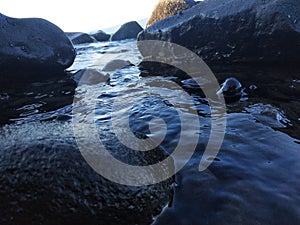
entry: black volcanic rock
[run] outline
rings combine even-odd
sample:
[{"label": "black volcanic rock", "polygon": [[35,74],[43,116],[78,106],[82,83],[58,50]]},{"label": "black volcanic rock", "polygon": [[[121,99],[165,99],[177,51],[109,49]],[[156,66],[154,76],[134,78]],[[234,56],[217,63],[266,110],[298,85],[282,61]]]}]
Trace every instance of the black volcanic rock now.
[{"label": "black volcanic rock", "polygon": [[112,41],[116,41],[128,39],[136,39],[139,32],[143,31],[143,29],[136,21],[132,21],[124,24],[112,35],[111,39]]},{"label": "black volcanic rock", "polygon": [[[181,13],[158,22],[149,27],[139,34],[138,40],[162,40],[172,42],[188,48],[200,56],[210,65],[227,63],[231,64],[244,63],[292,63],[300,61],[299,55],[300,49],[300,1],[295,0],[208,0],[199,3],[193,7]],[[142,52],[143,56],[147,55],[147,52]]]},{"label": "black volcanic rock", "polygon": [[[72,44],[61,29],[55,25],[43,19],[33,18],[19,19],[8,17],[0,13],[0,22],[1,26],[0,33],[0,71],[22,71],[25,69],[30,71],[37,70],[47,70],[47,72],[54,71],[62,71],[71,66],[75,58],[75,51]],[[1,72],[0,77],[4,76]]]}]

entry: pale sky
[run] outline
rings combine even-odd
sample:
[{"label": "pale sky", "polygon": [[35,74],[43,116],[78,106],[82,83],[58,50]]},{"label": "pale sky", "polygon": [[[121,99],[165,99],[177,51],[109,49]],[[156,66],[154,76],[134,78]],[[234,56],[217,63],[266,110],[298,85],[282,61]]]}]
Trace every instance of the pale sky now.
[{"label": "pale sky", "polygon": [[86,0],[82,1],[70,0],[0,0],[0,13],[1,13],[7,16],[19,18],[38,17],[46,19],[55,24],[65,31],[78,31],[87,32],[106,28],[125,23],[126,22],[134,20],[138,20],[150,17],[152,11],[158,0]]}]

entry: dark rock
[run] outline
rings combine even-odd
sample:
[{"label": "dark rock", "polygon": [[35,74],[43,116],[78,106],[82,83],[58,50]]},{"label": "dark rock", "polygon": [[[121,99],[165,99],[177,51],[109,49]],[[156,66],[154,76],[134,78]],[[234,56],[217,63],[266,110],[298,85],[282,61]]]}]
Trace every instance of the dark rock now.
[{"label": "dark rock", "polygon": [[[125,186],[109,181],[98,174],[86,163],[77,147],[71,124],[56,122],[34,122],[21,125],[8,125],[0,129],[0,194],[1,198],[0,205],[0,224],[41,224],[45,225],[62,224],[70,225],[79,224],[151,224],[154,216],[158,214],[169,201],[172,195],[172,178],[157,184],[139,187]],[[140,156],[127,152],[124,146],[111,139],[107,132],[102,129],[100,138],[114,154],[121,156],[123,160],[132,162],[151,163],[162,160],[167,155],[160,149],[154,150],[156,154],[149,154],[145,152]],[[95,143],[92,137],[91,142]]]},{"label": "dark rock", "polygon": [[[300,43],[300,2],[297,0],[250,0],[246,1],[240,0],[211,0],[198,3],[196,6],[186,10],[181,13],[158,22],[149,27],[139,34],[138,40],[162,40],[172,42],[188,48],[203,58],[205,62],[214,65],[227,63],[231,64],[244,63],[293,63],[299,61]],[[142,52],[143,56],[148,53]]]},{"label": "dark rock", "polygon": [[98,42],[109,41],[110,38],[110,34],[107,34],[103,31],[100,30],[94,33],[90,33],[91,36],[95,38]]},{"label": "dark rock", "polygon": [[142,60],[138,66],[141,71],[141,75],[142,77],[153,76],[164,76],[162,77],[174,76],[181,79],[186,79],[190,78],[190,76],[186,74],[187,73],[178,68],[174,66],[168,64],[156,62],[153,62]]},{"label": "dark rock", "polygon": [[96,42],[96,39],[88,34],[80,32],[67,32],[66,34],[73,44],[75,45],[87,43],[91,43]]},{"label": "dark rock", "polygon": [[221,94],[224,96],[226,103],[230,103],[238,101],[242,96],[243,89],[241,83],[235,78],[233,77],[229,77],[231,78],[227,78],[221,85],[220,91],[219,89],[216,94],[221,95]]},{"label": "dark rock", "polygon": [[0,33],[0,76],[4,76],[1,71],[24,71],[24,69],[31,71],[43,70],[48,72],[53,71],[62,71],[71,66],[75,58],[75,51],[71,43],[62,30],[53,24],[43,19],[35,18],[17,19],[8,17],[0,13],[0,22],[1,26]]},{"label": "dark rock", "polygon": [[139,32],[143,31],[143,29],[136,21],[132,21],[124,24],[112,35],[111,40],[114,41],[129,39],[136,39]]}]

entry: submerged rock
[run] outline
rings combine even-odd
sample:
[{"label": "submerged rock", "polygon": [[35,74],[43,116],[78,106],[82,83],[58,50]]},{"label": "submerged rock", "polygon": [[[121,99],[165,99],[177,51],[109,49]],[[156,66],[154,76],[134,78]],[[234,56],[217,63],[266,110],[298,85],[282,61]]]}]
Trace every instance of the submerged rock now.
[{"label": "submerged rock", "polygon": [[75,58],[75,51],[71,43],[62,30],[55,25],[43,19],[35,18],[16,19],[0,14],[0,22],[1,26],[0,33],[0,77],[7,76],[3,71],[17,71],[24,72],[24,70],[29,71],[38,71],[41,75],[45,71],[50,74],[53,71],[62,71],[71,66]]},{"label": "submerged rock", "polygon": [[300,2],[297,0],[252,0],[247,1],[239,0],[211,0],[198,3],[197,5],[178,14],[160,21],[149,27],[139,34],[138,40],[162,40],[172,42],[188,48],[196,53],[204,59],[208,64],[222,64],[227,63],[231,64],[242,63],[292,63],[300,61],[298,56],[300,49],[299,41],[300,39]]},{"label": "submerged rock", "polygon": [[273,128],[285,128],[288,126],[292,126],[291,122],[286,116],[284,112],[278,108],[269,104],[268,104],[256,103],[258,104],[251,105],[247,108],[244,110],[249,113],[254,117],[257,122],[264,124]]},{"label": "submerged rock", "polygon": [[[67,123],[51,122],[34,122],[21,125],[8,125],[0,129],[0,195],[2,196],[0,204],[0,224],[7,224],[93,224],[149,224],[153,221],[153,217],[158,214],[169,201],[172,194],[172,179],[153,185],[137,187],[121,185],[110,181],[97,174],[84,160],[77,147],[71,125]],[[101,139],[109,151],[129,163],[141,163],[152,164],[166,157],[166,153],[157,147],[154,155],[143,152],[139,154],[128,152],[124,146],[112,138],[106,130],[100,130]],[[90,144],[95,144],[95,140],[91,137]],[[85,129],[80,132],[87,132]]]},{"label": "submerged rock", "polygon": [[80,32],[67,32],[66,34],[71,41],[74,45],[87,43],[91,43],[96,42],[96,39],[88,34]]},{"label": "submerged rock", "polygon": [[125,68],[125,67],[133,65],[130,61],[126,60],[118,59],[114,59],[116,60],[113,60],[109,62],[104,66],[103,71],[114,71],[116,70]]},{"label": "submerged rock", "polygon": [[124,24],[112,35],[111,39],[112,41],[116,41],[128,39],[136,39],[138,34],[144,29],[135,21],[132,21]]},{"label": "submerged rock", "polygon": [[147,23],[147,26],[149,26],[156,22],[171,16],[175,15],[175,14],[180,12],[195,5],[196,3],[192,0],[159,0],[152,13],[150,18]]},{"label": "submerged rock", "polygon": [[109,81],[109,74],[107,74],[100,70],[95,68],[87,68],[80,70],[74,74],[74,79],[78,85],[92,85],[97,84],[101,82],[105,82]]}]

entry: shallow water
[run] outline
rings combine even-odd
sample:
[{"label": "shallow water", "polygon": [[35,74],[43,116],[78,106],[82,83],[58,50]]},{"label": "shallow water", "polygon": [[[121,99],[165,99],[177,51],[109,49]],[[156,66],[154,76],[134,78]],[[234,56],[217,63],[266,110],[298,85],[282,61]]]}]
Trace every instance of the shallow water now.
[{"label": "shallow water", "polygon": [[[89,67],[102,69],[106,63],[113,59],[121,59],[128,60],[135,65],[110,73],[110,80],[96,85],[82,85],[76,89],[75,96],[78,101],[72,106],[74,92],[70,91],[70,84],[67,89],[61,89],[61,84],[66,84],[65,79],[48,81],[52,83],[33,84],[16,90],[7,89],[0,92],[1,103],[8,105],[2,109],[5,117],[1,123],[25,123],[29,121],[55,120],[70,121],[72,117],[95,120],[97,126],[104,127],[126,146],[137,140],[135,135],[128,141],[121,139],[131,132],[138,136],[149,136],[171,154],[177,146],[182,136],[184,140],[182,147],[184,152],[175,156],[175,163],[178,168],[185,163],[189,155],[193,156],[175,176],[174,195],[173,201],[154,220],[154,224],[297,224],[300,220],[300,70],[288,68],[218,68],[213,71],[220,82],[231,76],[236,77],[245,88],[241,101],[227,105],[227,126],[224,140],[217,157],[205,157],[211,164],[206,170],[199,172],[199,164],[211,133],[211,110],[205,97],[192,80],[178,80],[171,76],[167,77],[141,76],[138,64],[142,58],[138,51],[134,41],[100,43],[76,46],[78,55],[74,64],[70,69],[70,78],[77,70]],[[44,88],[58,83],[58,94]],[[77,114],[72,116],[74,107]]]}]

